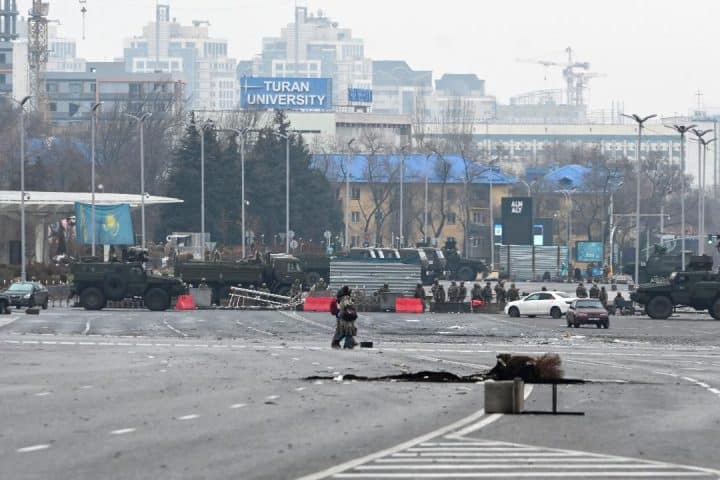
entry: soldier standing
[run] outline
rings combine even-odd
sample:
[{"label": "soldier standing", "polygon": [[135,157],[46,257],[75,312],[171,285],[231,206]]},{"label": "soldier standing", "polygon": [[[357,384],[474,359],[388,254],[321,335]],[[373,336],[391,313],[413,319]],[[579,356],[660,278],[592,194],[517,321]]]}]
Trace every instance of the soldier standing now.
[{"label": "soldier standing", "polygon": [[497,302],[498,303],[500,303],[504,304],[506,300],[506,292],[504,286],[502,282],[498,282],[495,287],[495,291]]},{"label": "soldier standing", "polygon": [[589,291],[589,294],[590,298],[599,298],[599,295],[600,291],[596,283],[593,283]]},{"label": "soldier standing", "polygon": [[471,300],[482,300],[483,298],[482,287],[481,289],[480,284],[476,283],[475,283],[471,291]]},{"label": "soldier standing", "polygon": [[318,291],[326,291],[328,288],[326,283],[325,282],[324,278],[320,278],[317,284],[315,289]]},{"label": "soldier standing", "polygon": [[465,302],[467,295],[467,289],[465,285],[464,281],[461,281],[458,290],[458,296],[457,301],[462,303]]},{"label": "soldier standing", "polygon": [[434,302],[437,303],[445,303],[446,297],[445,290],[441,283],[439,284],[437,288],[433,297]]},{"label": "soldier standing", "polygon": [[450,303],[454,303],[458,301],[458,293],[459,295],[458,287],[455,281],[452,281],[450,286],[449,287],[447,292],[448,300]]},{"label": "soldier standing", "polygon": [[603,307],[607,309],[608,303],[608,295],[605,286],[602,286],[599,293],[599,299],[602,303]]},{"label": "soldier standing", "polygon": [[486,282],[486,284],[482,292],[483,301],[486,303],[491,303],[493,295],[492,291],[491,284],[490,282]]},{"label": "soldier standing", "polygon": [[582,282],[581,281],[576,289],[576,297],[579,298],[587,298],[588,294],[587,295],[587,291]]},{"label": "soldier standing", "polygon": [[509,302],[519,300],[519,291],[513,282],[511,285],[507,293],[507,299]]}]

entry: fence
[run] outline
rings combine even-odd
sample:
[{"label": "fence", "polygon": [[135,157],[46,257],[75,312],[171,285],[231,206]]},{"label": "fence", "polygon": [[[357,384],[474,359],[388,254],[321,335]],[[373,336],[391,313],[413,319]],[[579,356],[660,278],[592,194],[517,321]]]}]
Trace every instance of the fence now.
[{"label": "fence", "polygon": [[559,280],[567,275],[567,267],[568,251],[566,246],[543,246],[521,245],[503,245],[500,249],[500,264],[507,275],[512,279],[518,281],[527,281],[542,280],[547,271],[551,280]]}]

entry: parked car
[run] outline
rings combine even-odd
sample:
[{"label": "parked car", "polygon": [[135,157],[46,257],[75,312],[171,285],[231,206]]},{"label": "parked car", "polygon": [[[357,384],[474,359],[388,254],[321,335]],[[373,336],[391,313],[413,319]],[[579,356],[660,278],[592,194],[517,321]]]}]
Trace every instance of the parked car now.
[{"label": "parked car", "polygon": [[609,313],[598,299],[591,299],[576,299],[570,305],[566,314],[567,326],[577,328],[584,324],[594,324],[599,328],[609,328]]},{"label": "parked car", "polygon": [[41,306],[44,310],[48,308],[49,295],[47,288],[37,282],[18,282],[11,285],[3,294],[8,298],[10,306],[15,306],[16,308],[25,307]]},{"label": "parked car", "polygon": [[521,299],[516,301],[510,302],[505,306],[505,313],[512,317],[518,317],[522,315],[530,317],[535,317],[541,315],[549,315],[556,319],[560,318],[568,311],[570,304],[576,299],[563,292],[553,291],[541,291],[532,293]]}]

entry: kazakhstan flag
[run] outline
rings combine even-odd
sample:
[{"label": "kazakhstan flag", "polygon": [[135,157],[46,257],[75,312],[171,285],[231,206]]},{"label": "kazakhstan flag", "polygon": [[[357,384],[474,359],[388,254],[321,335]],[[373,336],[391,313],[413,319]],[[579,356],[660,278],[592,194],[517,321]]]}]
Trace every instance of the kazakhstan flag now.
[{"label": "kazakhstan flag", "polygon": [[[118,204],[114,205],[95,205],[95,227],[96,244],[103,245],[134,245],[133,228],[130,213],[130,208],[128,204]],[[93,240],[92,235],[92,205],[76,202],[75,206],[77,242],[83,244],[91,244]]]}]

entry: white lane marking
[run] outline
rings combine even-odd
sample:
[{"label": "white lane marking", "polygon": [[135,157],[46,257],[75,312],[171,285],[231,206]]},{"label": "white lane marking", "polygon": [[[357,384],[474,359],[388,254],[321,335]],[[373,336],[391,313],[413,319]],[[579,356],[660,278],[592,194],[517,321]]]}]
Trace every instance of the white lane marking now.
[{"label": "white lane marking", "polygon": [[275,400],[279,398],[279,395],[270,395],[266,397],[266,400]]},{"label": "white lane marking", "polygon": [[19,453],[25,453],[38,451],[43,450],[50,448],[50,444],[37,444],[39,445],[34,445],[20,448],[16,450]]},{"label": "white lane marking", "polygon": [[[469,425],[444,437],[448,439],[459,439],[481,429],[502,417],[502,414],[491,414],[475,423]],[[533,385],[525,385],[524,392],[524,399],[527,400],[534,389]]]},{"label": "white lane marking", "polygon": [[84,332],[83,330],[82,335],[88,335],[89,329],[90,331],[90,321],[89,318],[86,322]]},{"label": "white lane marking", "polygon": [[35,394],[35,396],[40,397],[47,396],[51,395],[51,392],[39,392]]},{"label": "white lane marking", "polygon": [[[269,336],[276,336],[276,334],[271,332],[259,329],[249,326],[246,325],[239,321],[236,321],[236,325],[240,326],[247,329],[263,334]],[[283,348],[281,345],[279,348]]]},{"label": "white lane marking", "polygon": [[9,317],[11,318],[1,319],[0,320],[0,328],[4,327],[11,324],[20,318],[21,317]]},{"label": "white lane marking", "polygon": [[682,379],[695,384],[718,396],[720,396],[720,390],[717,389],[712,387],[706,383],[703,382],[699,380],[689,377],[683,376]]},{"label": "white lane marking", "polygon": [[330,331],[334,331],[336,327],[323,324],[319,323],[308,319],[294,312],[279,311],[279,313],[289,318],[308,324]]},{"label": "white lane marking", "polygon": [[113,435],[122,435],[135,432],[137,430],[134,428],[123,428],[125,429],[120,429],[111,431],[110,434]]},{"label": "white lane marking", "polygon": [[246,406],[246,404],[241,403],[237,403],[229,406],[230,409],[237,409],[242,408]]},{"label": "white lane marking", "polygon": [[188,420],[192,420],[197,418],[200,416],[197,414],[189,414],[191,415],[187,415],[176,418],[179,420],[184,420],[182,421]]},{"label": "white lane marking", "polygon": [[189,337],[186,333],[179,330],[168,323],[167,320],[163,320],[163,323],[165,327],[166,327],[175,333],[179,335],[184,338]]}]

